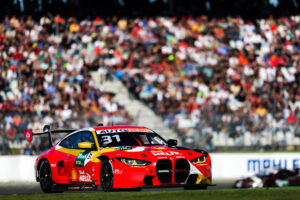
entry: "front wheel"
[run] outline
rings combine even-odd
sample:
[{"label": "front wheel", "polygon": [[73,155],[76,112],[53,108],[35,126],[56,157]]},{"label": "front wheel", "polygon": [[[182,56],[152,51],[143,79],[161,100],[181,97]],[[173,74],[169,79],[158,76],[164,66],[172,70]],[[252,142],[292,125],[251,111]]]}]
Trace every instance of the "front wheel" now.
[{"label": "front wheel", "polygon": [[100,170],[100,176],[101,186],[103,190],[103,191],[107,192],[112,191],[113,183],[113,171],[111,163],[109,160],[104,160]]}]

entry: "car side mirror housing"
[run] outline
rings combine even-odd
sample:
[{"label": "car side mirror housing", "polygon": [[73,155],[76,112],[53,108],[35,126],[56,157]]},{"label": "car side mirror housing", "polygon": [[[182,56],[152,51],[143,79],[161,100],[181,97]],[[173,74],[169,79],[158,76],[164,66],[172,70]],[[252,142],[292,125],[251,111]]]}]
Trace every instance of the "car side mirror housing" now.
[{"label": "car side mirror housing", "polygon": [[82,142],[78,143],[78,148],[83,149],[92,149],[94,144],[95,143],[89,142]]},{"label": "car side mirror housing", "polygon": [[173,139],[169,139],[167,142],[168,145],[171,146],[177,146],[177,140]]}]

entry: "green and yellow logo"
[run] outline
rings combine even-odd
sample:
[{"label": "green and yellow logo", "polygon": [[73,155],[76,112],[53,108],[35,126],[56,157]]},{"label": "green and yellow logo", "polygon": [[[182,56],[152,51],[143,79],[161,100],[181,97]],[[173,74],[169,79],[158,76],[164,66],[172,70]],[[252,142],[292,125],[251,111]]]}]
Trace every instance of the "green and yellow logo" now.
[{"label": "green and yellow logo", "polygon": [[76,158],[75,162],[75,166],[78,167],[84,167],[91,159],[93,155],[93,153],[85,152],[81,152]]}]

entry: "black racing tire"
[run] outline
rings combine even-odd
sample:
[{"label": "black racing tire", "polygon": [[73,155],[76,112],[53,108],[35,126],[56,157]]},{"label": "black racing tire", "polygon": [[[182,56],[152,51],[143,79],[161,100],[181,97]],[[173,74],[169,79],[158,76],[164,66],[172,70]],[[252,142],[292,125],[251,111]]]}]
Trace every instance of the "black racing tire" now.
[{"label": "black racing tire", "polygon": [[108,192],[113,190],[113,180],[114,182],[113,170],[111,162],[108,160],[104,160],[100,170],[100,176],[101,186],[104,192]]},{"label": "black racing tire", "polygon": [[184,186],[184,189],[187,190],[206,190],[208,186],[206,185],[192,185],[190,186]]},{"label": "black racing tire", "polygon": [[52,193],[53,191],[53,184],[51,170],[49,162],[47,160],[43,160],[40,166],[39,171],[39,178],[40,186],[43,192],[46,193]]}]

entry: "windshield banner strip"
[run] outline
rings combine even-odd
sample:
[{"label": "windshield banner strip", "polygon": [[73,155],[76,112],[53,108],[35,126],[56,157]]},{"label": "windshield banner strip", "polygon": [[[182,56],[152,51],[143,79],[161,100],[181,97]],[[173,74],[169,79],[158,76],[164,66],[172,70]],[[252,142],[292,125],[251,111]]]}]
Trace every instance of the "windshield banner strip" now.
[{"label": "windshield banner strip", "polygon": [[102,134],[115,133],[128,132],[126,129],[108,129],[104,130],[101,130],[97,131],[97,134]]},{"label": "windshield banner strip", "polygon": [[96,131],[98,135],[99,134],[103,134],[114,133],[129,132],[140,132],[153,133],[153,131],[149,129],[145,128],[127,128],[125,129],[109,129]]}]

